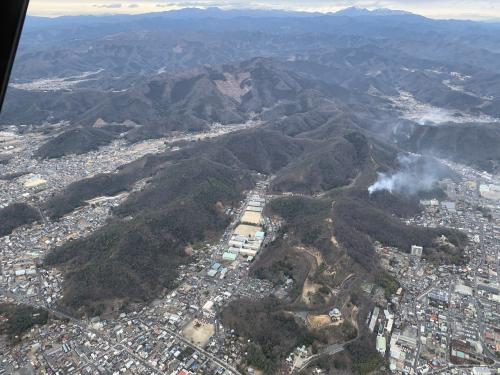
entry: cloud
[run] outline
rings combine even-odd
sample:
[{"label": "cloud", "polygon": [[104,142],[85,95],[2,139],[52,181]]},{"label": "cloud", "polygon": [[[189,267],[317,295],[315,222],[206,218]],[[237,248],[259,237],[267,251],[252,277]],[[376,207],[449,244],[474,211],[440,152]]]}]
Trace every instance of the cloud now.
[{"label": "cloud", "polygon": [[112,4],[94,4],[93,6],[97,8],[117,9],[122,8],[122,3],[114,3]]},{"label": "cloud", "polygon": [[140,6],[137,4],[132,4],[128,5],[128,8],[137,8]]}]

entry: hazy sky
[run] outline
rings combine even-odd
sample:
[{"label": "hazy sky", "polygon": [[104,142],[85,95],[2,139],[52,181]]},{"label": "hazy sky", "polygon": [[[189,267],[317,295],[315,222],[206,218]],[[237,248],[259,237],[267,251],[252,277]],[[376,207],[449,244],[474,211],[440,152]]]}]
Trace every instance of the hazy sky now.
[{"label": "hazy sky", "polygon": [[387,8],[404,10],[435,18],[490,19],[500,19],[500,0],[269,0],[176,0],[170,1],[164,0],[30,0],[30,14],[47,16],[91,14],[141,13],[177,9],[185,7],[200,7],[217,6],[223,8],[261,8],[324,12],[335,11],[351,6],[374,8],[387,7]]}]

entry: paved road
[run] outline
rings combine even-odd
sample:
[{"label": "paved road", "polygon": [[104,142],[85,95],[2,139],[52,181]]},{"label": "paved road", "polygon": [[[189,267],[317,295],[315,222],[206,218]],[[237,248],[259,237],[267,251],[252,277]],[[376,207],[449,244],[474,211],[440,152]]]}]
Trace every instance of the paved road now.
[{"label": "paved road", "polygon": [[[24,299],[10,292],[0,288],[0,292],[10,297],[16,299],[19,303],[28,304],[33,307],[43,309],[57,317],[63,319],[67,319],[85,331],[89,331],[95,334],[105,341],[107,341],[110,346],[114,348],[121,348],[147,368],[153,373],[158,374],[163,374],[160,370],[152,366],[142,358],[138,356],[129,348],[113,340],[99,331],[91,328],[86,322],[69,315],[63,312],[41,305],[34,304],[24,300]],[[232,366],[226,363],[200,347],[195,345],[176,332],[164,327],[161,329],[175,337],[192,348],[202,353],[230,373],[237,375],[241,375],[241,373]],[[143,322],[141,322],[147,326],[150,326]]]},{"label": "paved road", "polygon": [[446,372],[444,371],[448,372],[453,369],[467,369],[465,368],[471,369],[474,367],[487,367],[487,366],[467,365],[451,365],[440,369],[437,369],[428,373],[428,375],[440,374],[441,373]]},{"label": "paved road", "polygon": [[[478,331],[479,340],[484,350],[483,354],[487,357],[492,360],[497,364],[500,362],[494,353],[492,353],[489,347],[484,341],[484,337],[486,326],[484,322],[483,310],[479,304],[479,297],[477,293],[478,288],[477,269],[476,269],[474,273],[474,288],[475,292],[474,301],[475,308],[477,312]],[[480,241],[481,251],[484,257],[485,252],[484,243],[484,225],[485,224],[481,223],[480,230]],[[484,261],[481,257],[481,260],[477,268],[480,268]]]},{"label": "paved road", "polygon": [[357,337],[341,344],[333,344],[326,347],[319,353],[309,357],[302,363],[298,369],[293,369],[291,374],[300,374],[304,370],[314,361],[320,357],[324,355],[333,355],[340,352],[344,350],[347,345],[355,341],[359,338],[359,332]]},{"label": "paved road", "polygon": [[319,353],[308,358],[302,363],[298,369],[296,369],[292,370],[292,374],[299,374],[304,370],[314,361],[323,355],[333,355],[344,350],[345,349],[344,345],[339,344],[335,344],[327,347],[320,353]]},{"label": "paved road", "polygon": [[[91,332],[105,341],[112,347],[116,347],[119,344],[113,340],[108,336],[106,336],[101,332],[90,327],[86,322],[76,318],[58,310],[53,309],[44,305],[35,304],[13,293],[2,288],[0,288],[0,292],[1,292],[5,295],[14,299],[18,302],[37,308],[42,309],[57,317],[61,319],[66,319],[70,321],[79,327],[84,331]],[[127,352],[153,373],[157,374],[161,374],[161,371],[152,366],[145,360],[137,356],[128,348],[124,347]],[[44,357],[51,368],[52,368],[51,363]],[[91,361],[85,365],[91,364],[93,362]]]},{"label": "paved road", "polygon": [[[194,344],[176,332],[170,329],[165,327],[161,327],[161,331],[162,330],[166,332],[175,337],[182,342],[193,349],[203,354],[209,358],[230,373],[238,375],[242,375],[238,370],[202,348]],[[141,322],[147,326],[149,326],[145,322]]]}]

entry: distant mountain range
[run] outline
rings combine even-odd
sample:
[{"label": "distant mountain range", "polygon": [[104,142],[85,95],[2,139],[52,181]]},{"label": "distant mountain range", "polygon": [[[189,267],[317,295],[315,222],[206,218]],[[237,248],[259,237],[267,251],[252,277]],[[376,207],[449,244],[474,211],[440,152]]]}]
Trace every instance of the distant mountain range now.
[{"label": "distant mountain range", "polygon": [[[416,124],[467,123],[472,126],[500,121],[500,24],[450,20],[434,20],[405,12],[382,9],[373,10],[350,8],[330,14],[259,10],[188,9],[140,15],[65,17],[50,19],[35,17],[29,18],[14,69],[13,77],[0,123],[29,125],[33,130],[48,123],[68,122],[70,134],[55,134],[56,138],[39,155],[62,155],[72,151],[71,133],[83,138],[81,153],[114,139],[116,135],[95,138],[100,132],[74,132],[76,128],[122,124],[130,126],[126,136],[130,141],[161,136],[172,130],[201,130],[213,123],[242,123],[252,119],[258,119],[281,131],[293,132],[304,126],[298,120],[327,115],[342,120],[342,125],[354,123],[384,139],[397,140],[399,145],[416,150],[420,149],[401,137],[415,138]],[[426,144],[435,147],[440,143],[428,138],[439,134],[435,132],[426,132]],[[489,152],[487,165],[493,168],[496,163]],[[481,155],[475,155],[474,162],[481,162]],[[460,142],[460,137],[451,136],[454,142]],[[456,132],[452,125],[447,131]],[[311,131],[325,131],[320,127]]]},{"label": "distant mountain range", "polygon": [[385,8],[381,8],[370,10],[365,8],[355,7],[348,7],[348,8],[341,10],[337,12],[333,13],[333,15],[340,16],[357,17],[378,16],[405,16],[412,15],[412,13],[404,11],[398,10],[394,10]]},{"label": "distant mountain range", "polygon": [[390,16],[411,15],[412,13],[403,11],[380,8],[372,10],[358,7],[349,7],[339,11],[327,13],[317,12],[307,12],[283,10],[261,9],[223,9],[216,7],[200,8],[192,7],[182,8],[183,9],[134,15],[104,15],[94,16],[90,15],[86,16],[63,16],[52,18],[36,16],[28,16],[26,26],[29,27],[35,27],[46,26],[47,24],[58,25],[69,23],[92,22],[96,22],[117,23],[132,19],[140,19],[161,18],[174,20],[179,19],[204,19],[208,18],[229,19],[239,17],[243,18],[250,17],[256,18],[267,17],[281,18],[298,17],[305,18],[329,15],[354,17],[365,16]]}]

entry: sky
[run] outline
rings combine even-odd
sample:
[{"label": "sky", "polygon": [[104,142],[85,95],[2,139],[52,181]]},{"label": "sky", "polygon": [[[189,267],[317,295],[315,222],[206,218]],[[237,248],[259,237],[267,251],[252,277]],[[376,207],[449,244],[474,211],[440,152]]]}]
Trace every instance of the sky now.
[{"label": "sky", "polygon": [[301,11],[334,12],[352,6],[362,7],[371,9],[378,8],[388,8],[408,11],[433,18],[448,18],[482,20],[500,20],[500,0],[268,0],[143,0],[30,0],[29,14],[41,16],[80,15],[86,14],[133,14],[171,10],[189,7],[208,7],[215,6],[225,9],[245,8],[260,9],[277,9]]}]

